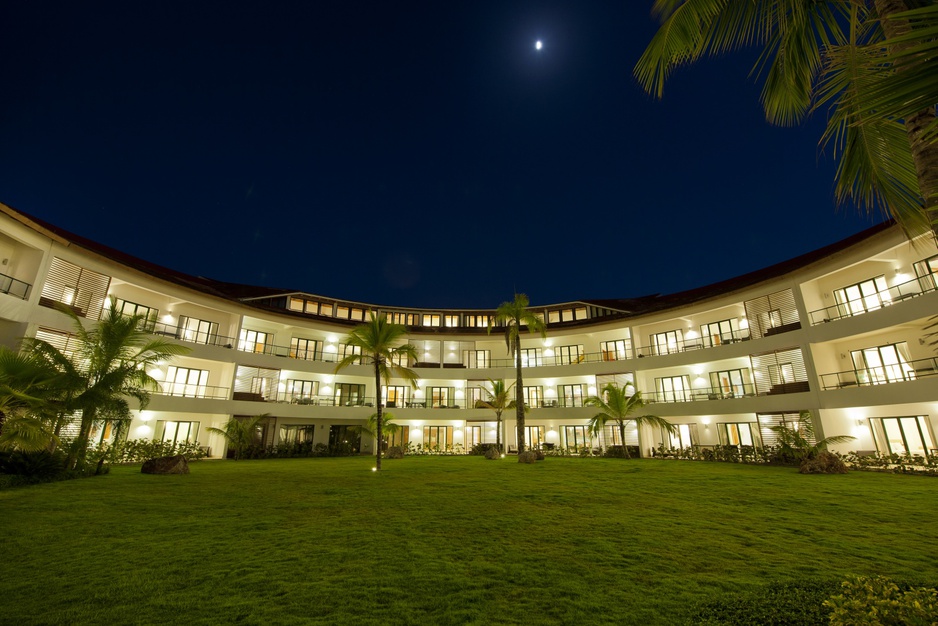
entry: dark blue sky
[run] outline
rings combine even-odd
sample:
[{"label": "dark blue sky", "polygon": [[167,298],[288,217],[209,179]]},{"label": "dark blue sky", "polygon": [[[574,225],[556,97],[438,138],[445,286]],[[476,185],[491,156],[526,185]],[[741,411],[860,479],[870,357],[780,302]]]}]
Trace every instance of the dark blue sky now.
[{"label": "dark blue sky", "polygon": [[471,2],[0,2],[0,85],[0,201],[87,237],[173,269],[222,280],[273,286],[380,304],[446,307],[493,307],[522,290],[536,303],[675,292],[748,272],[844,238],[882,219],[835,207],[832,195],[834,163],[817,149],[824,115],[798,128],[773,128],[763,120],[749,52],[712,60],[677,72],[659,102],[643,93],[630,72],[655,30],[648,1],[594,2],[517,2],[476,0]]}]

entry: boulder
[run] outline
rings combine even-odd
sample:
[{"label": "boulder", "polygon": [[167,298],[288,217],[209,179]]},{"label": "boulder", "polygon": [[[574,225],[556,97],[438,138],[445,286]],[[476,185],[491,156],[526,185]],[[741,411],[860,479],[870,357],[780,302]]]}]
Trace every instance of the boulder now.
[{"label": "boulder", "polygon": [[400,459],[404,458],[404,449],[400,446],[392,446],[388,448],[385,454],[385,458],[390,459]]},{"label": "boulder", "polygon": [[814,458],[806,458],[801,462],[800,473],[805,474],[846,474],[848,471],[846,466],[840,457],[833,453],[826,450],[821,450]]},{"label": "boulder", "polygon": [[174,455],[176,456],[161,457],[145,461],[140,472],[148,474],[189,474],[189,467],[186,458],[182,455]]},{"label": "boulder", "polygon": [[537,461],[537,456],[535,452],[528,450],[523,452],[518,455],[518,459],[519,463],[533,464]]},{"label": "boulder", "polygon": [[536,460],[539,461],[543,461],[545,458],[545,454],[542,450],[538,449],[534,451],[534,452],[536,456]]},{"label": "boulder", "polygon": [[501,455],[498,449],[494,447],[491,447],[486,450],[485,454],[485,458],[489,460],[497,460],[501,458]]}]

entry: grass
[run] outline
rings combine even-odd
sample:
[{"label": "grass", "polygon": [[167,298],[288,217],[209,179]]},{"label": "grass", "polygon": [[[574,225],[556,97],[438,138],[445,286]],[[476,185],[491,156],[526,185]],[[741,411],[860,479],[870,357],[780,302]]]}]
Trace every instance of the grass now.
[{"label": "grass", "polygon": [[901,580],[938,581],[937,482],[927,478],[856,472],[842,476],[802,476],[790,468],[647,460],[549,458],[533,466],[473,457],[417,457],[385,462],[384,472],[372,473],[370,458],[197,462],[186,476],[143,476],[138,467],[116,467],[108,476],[0,491],[0,589],[0,621],[13,624],[296,623],[329,624],[680,623],[695,603],[722,596],[752,591],[770,581],[839,580],[849,574],[881,574]]}]

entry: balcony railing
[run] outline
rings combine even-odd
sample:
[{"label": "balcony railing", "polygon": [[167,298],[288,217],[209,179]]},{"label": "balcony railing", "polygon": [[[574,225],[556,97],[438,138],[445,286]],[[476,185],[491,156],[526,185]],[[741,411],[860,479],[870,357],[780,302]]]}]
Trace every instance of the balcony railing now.
[{"label": "balcony railing", "polygon": [[938,358],[933,357],[904,363],[862,369],[858,369],[835,373],[821,375],[821,385],[824,390],[839,389],[860,386],[868,386],[915,380],[938,375]]},{"label": "balcony railing", "polygon": [[149,322],[144,324],[143,328],[150,333],[176,339],[182,342],[231,348],[238,342],[235,339],[214,333],[184,329],[176,325],[159,322]]},{"label": "balcony railing", "polygon": [[4,274],[0,274],[0,293],[3,293],[20,298],[24,300],[28,299],[31,288],[30,284],[11,277]]},{"label": "balcony railing", "polygon": [[654,392],[643,392],[642,397],[647,402],[676,403],[744,398],[756,396],[756,391],[754,385],[749,383],[741,385],[734,385],[732,390],[726,390],[722,388],[698,387],[692,389]]},{"label": "balcony railing", "polygon": [[888,306],[900,301],[918,296],[936,290],[936,283],[926,278],[917,278],[888,288],[866,296],[813,311],[809,315],[812,325],[829,322],[859,315]]},{"label": "balcony railing", "polygon": [[718,335],[712,335],[703,336],[692,339],[688,338],[678,341],[648,346],[642,346],[636,349],[638,358],[649,356],[659,356],[703,349],[724,345],[728,345],[749,340],[751,336],[748,329],[722,333]]},{"label": "balcony railing", "polygon": [[177,397],[228,400],[230,388],[225,387],[177,383],[164,383],[161,383],[161,390],[152,393],[159,395]]}]

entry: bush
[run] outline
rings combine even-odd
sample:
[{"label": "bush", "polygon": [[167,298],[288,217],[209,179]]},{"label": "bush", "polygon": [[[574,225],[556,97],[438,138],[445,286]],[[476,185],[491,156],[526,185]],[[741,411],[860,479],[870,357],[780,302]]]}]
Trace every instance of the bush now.
[{"label": "bush", "polygon": [[[141,463],[148,460],[169,456],[182,455],[189,461],[200,459],[206,456],[205,450],[201,448],[197,442],[180,442],[174,445],[167,441],[144,439],[123,440],[98,449],[99,453],[103,454],[106,461],[116,464],[130,464]],[[99,454],[92,454],[96,459]]]},{"label": "bush", "polygon": [[639,446],[629,445],[625,448],[621,445],[613,445],[606,448],[603,453],[603,457],[618,458],[626,458],[626,448],[627,448],[629,458],[639,458],[640,454]]},{"label": "bush", "polygon": [[824,606],[831,610],[830,623],[835,626],[926,626],[938,623],[938,591],[933,588],[909,588],[902,590],[898,584],[884,577],[856,577],[842,583],[841,588],[842,593],[835,595],[825,602]]},{"label": "bush", "polygon": [[726,595],[718,599],[705,602],[695,607],[687,623],[697,625],[748,626],[757,624],[767,626],[807,626],[829,624],[830,609],[824,606],[824,601],[840,588],[836,581],[806,581],[792,582],[773,582],[758,590],[746,593]]},{"label": "bush", "polygon": [[479,456],[486,455],[489,450],[494,450],[499,453],[498,444],[494,443],[478,443],[471,447],[468,453],[470,455],[475,455]]},{"label": "bush", "polygon": [[842,459],[837,455],[826,450],[821,450],[815,457],[805,457],[801,462],[799,471],[803,474],[846,474],[848,470]]},{"label": "bush", "polygon": [[31,452],[14,451],[14,452],[0,454],[0,473],[32,478],[45,479],[64,472],[64,456],[60,453],[51,453],[47,451]]}]

